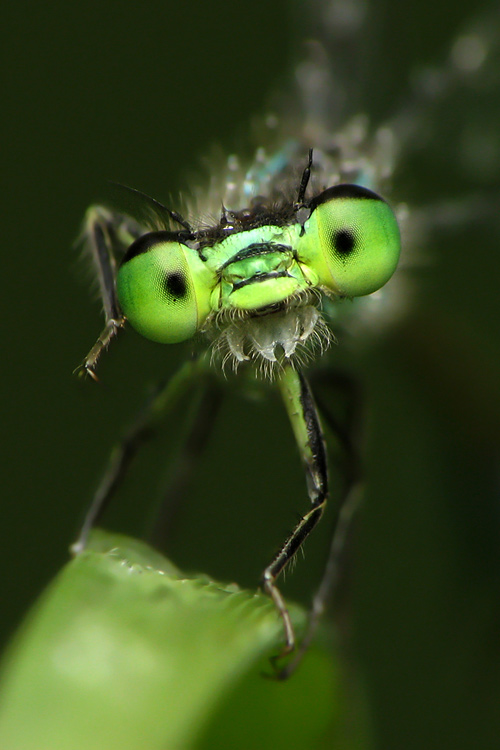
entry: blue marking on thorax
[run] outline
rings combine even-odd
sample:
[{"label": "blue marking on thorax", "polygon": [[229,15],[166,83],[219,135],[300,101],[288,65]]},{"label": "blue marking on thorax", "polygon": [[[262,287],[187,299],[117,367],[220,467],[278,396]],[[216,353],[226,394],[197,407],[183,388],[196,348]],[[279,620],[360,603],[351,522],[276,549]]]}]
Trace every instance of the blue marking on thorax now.
[{"label": "blue marking on thorax", "polygon": [[279,151],[267,158],[264,163],[253,164],[249,169],[245,176],[243,190],[245,198],[250,198],[262,193],[268,194],[266,189],[273,178],[284,171],[295,154],[297,147],[297,141],[293,140],[289,140]]}]

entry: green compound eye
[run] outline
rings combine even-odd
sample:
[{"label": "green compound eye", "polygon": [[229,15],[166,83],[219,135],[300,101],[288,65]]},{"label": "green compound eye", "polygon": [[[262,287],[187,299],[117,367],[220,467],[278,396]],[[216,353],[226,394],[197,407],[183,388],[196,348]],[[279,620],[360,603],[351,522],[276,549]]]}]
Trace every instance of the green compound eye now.
[{"label": "green compound eye", "polygon": [[163,231],[149,233],[136,240],[127,251],[117,275],[117,290],[119,303],[126,318],[137,331],[147,338],[160,343],[177,343],[191,338],[199,328],[210,311],[209,301],[213,283],[212,275],[196,252],[180,242],[177,234]]},{"label": "green compound eye", "polygon": [[394,213],[386,202],[370,190],[354,185],[339,185],[326,190],[311,202],[312,213],[304,225],[305,232],[300,241],[297,249],[301,260],[318,274],[319,282],[340,295],[352,297],[370,294],[384,285],[395,271],[400,256],[400,234]]}]

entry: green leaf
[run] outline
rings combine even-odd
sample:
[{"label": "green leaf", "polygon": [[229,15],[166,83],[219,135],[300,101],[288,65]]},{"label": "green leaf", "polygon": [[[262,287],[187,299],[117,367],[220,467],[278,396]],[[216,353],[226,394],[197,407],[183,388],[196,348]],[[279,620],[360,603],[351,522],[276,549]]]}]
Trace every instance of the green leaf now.
[{"label": "green leaf", "polygon": [[[279,650],[283,639],[282,626],[272,603],[264,596],[217,584],[206,578],[183,576],[171,563],[141,542],[111,535],[95,534],[91,548],[69,563],[43,595],[11,646],[0,677],[0,747],[4,750],[137,750],[178,750],[201,746],[204,730],[210,725],[209,736],[219,737],[205,747],[223,747],[215,712],[224,699],[236,702],[233,716],[249,703],[234,688],[239,682],[261,712],[263,705],[275,712],[271,733],[259,743],[261,747],[282,747],[278,740],[290,735],[279,726],[288,720],[290,705],[302,697],[311,710],[308,721],[301,723],[299,747],[313,748],[338,714],[338,679],[330,657],[316,653],[309,666],[288,684],[263,679],[259,672],[272,670],[263,657]],[[250,730],[223,722],[229,729],[230,747],[253,747],[244,741],[259,736],[255,709]],[[295,607],[290,611],[296,627],[302,627],[305,616]],[[314,702],[311,706],[312,684],[304,690],[304,682],[315,681]]]}]

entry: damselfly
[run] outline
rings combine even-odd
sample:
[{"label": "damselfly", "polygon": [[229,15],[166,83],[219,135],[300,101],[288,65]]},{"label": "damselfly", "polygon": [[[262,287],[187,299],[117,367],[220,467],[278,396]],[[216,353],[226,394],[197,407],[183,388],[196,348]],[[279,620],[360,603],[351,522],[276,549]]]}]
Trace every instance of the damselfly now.
[{"label": "damselfly", "polygon": [[[329,75],[328,61],[317,44],[309,61],[300,70],[305,113],[292,134],[279,118],[268,117],[265,127],[279,145],[271,148],[259,147],[250,166],[230,156],[221,175],[214,178],[204,197],[198,194],[182,213],[140,193],[142,207],[139,218],[95,205],[86,214],[84,236],[98,275],[106,320],[105,328],[80,368],[95,380],[99,357],[126,322],[147,338],[167,345],[194,340],[197,351],[161,391],[115,455],[95,497],[74,550],[81,551],[136,450],[142,435],[171,409],[178,399],[200,387],[210,394],[210,383],[230,376],[245,381],[259,376],[280,391],[304,466],[310,506],[262,574],[262,589],[272,598],[283,621],[285,640],[283,656],[295,649],[295,636],[285,602],[276,582],[321,517],[328,495],[327,459],[320,417],[304,371],[326,355],[335,336],[336,322],[350,312],[374,315],[381,298],[372,296],[390,280],[399,261],[400,235],[396,215],[384,198],[401,145],[420,120],[414,114],[410,123],[402,117],[371,132],[365,118],[353,118],[337,129],[323,120],[321,102]],[[346,502],[344,520],[340,511],[328,566],[315,603],[312,621],[314,626],[336,575],[335,568],[352,503]],[[357,475],[353,471],[345,497],[350,500]]]}]

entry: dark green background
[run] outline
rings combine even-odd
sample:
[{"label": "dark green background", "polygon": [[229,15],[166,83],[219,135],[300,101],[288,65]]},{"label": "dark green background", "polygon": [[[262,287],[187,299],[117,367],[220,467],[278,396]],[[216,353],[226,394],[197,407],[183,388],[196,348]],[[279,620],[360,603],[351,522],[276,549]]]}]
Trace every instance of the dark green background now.
[{"label": "dark green background", "polygon": [[[134,186],[173,204],[214,142],[232,151],[250,118],[261,111],[271,91],[282,86],[297,52],[300,27],[285,1],[246,3],[109,2],[18,4],[3,21],[3,50],[7,87],[2,97],[3,205],[3,407],[2,600],[1,636],[7,639],[34,598],[67,558],[67,550],[112,443],[145,398],[146,386],[173,371],[183,352],[147,343],[131,332],[123,336],[101,366],[102,386],[79,383],[71,374],[101,329],[98,304],[92,304],[74,242],[85,206],[106,196],[109,178]],[[500,114],[498,61],[435,108],[419,148],[404,163],[395,185],[396,199],[418,205],[474,193],[486,197],[473,222],[432,236],[424,252],[433,261],[416,273],[417,301],[410,316],[391,335],[352,360],[365,384],[367,412],[366,466],[369,479],[366,500],[353,544],[345,647],[363,673],[380,748],[496,748],[500,729],[500,526],[498,498],[500,222],[494,209],[499,200],[498,183]],[[179,565],[252,586],[301,506],[301,476],[286,422],[276,399],[255,405],[232,395],[218,419],[210,449],[200,468],[194,500],[182,515],[168,552]],[[366,109],[377,122],[393,112],[408,95],[418,68],[444,60],[454,37],[472,13],[467,2],[391,2],[377,3],[362,89]],[[148,515],[147,498],[166,465],[164,447],[152,448],[133,473],[122,499],[109,514],[109,527],[139,534]],[[287,593],[305,600],[318,576],[327,541],[326,523],[287,582]],[[478,153],[464,149],[464,133],[474,134]],[[474,14],[491,7],[481,1]]]}]

